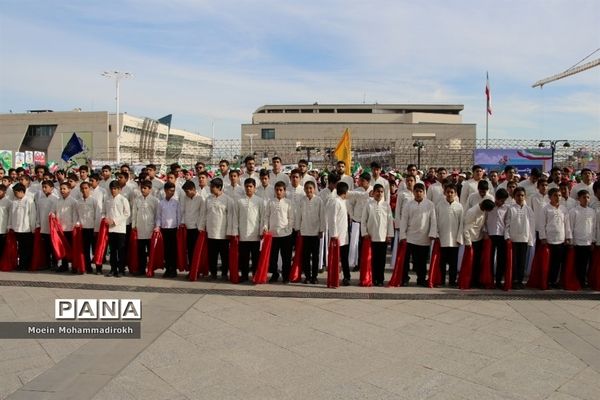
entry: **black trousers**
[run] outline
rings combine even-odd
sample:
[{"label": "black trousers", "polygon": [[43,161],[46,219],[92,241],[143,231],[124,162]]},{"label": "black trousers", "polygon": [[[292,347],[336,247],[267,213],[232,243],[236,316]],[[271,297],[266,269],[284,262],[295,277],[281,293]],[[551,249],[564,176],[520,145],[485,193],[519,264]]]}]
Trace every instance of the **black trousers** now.
[{"label": "black trousers", "polygon": [[550,265],[548,279],[548,284],[554,284],[558,282],[560,272],[564,264],[566,252],[565,251],[565,244],[550,244],[548,245],[550,256]]},{"label": "black trousers", "polygon": [[0,234],[0,249],[3,253],[5,251],[6,235],[7,234]]},{"label": "black trousers", "polygon": [[501,284],[504,278],[506,269],[506,241],[503,236],[499,235],[490,235],[491,242],[492,246],[491,251],[491,260],[492,272],[493,274],[494,260],[494,256],[496,261],[495,280],[496,284]]},{"label": "black trousers", "polygon": [[[126,243],[124,251],[124,264],[127,265],[128,263],[128,252],[130,251],[129,247],[129,240],[131,235],[132,225],[131,223],[126,225],[126,234],[125,243]],[[134,251],[133,248],[131,251]]]},{"label": "black trousers", "polygon": [[[72,231],[64,231],[64,235],[66,240],[69,245],[69,248],[72,248],[73,244],[72,237]],[[68,268],[69,262],[66,258],[63,258],[61,264],[62,267],[64,268]]]},{"label": "black trousers", "polygon": [[289,280],[289,276],[291,265],[292,241],[292,234],[287,236],[279,237],[273,237],[272,242],[272,246],[270,256],[270,265],[269,267],[270,271],[274,277],[278,278],[279,274],[277,270],[278,257],[281,252],[282,264],[282,276],[283,280]]},{"label": "black trousers", "polygon": [[524,278],[524,274],[527,262],[527,258],[528,242],[513,242],[512,245],[513,271],[513,283],[522,283]]},{"label": "black trousers", "polygon": [[584,287],[586,286],[586,282],[588,266],[591,258],[592,250],[592,246],[574,246],[575,252],[575,265],[577,278],[581,286]]},{"label": "black trousers", "polygon": [[387,249],[387,241],[379,242],[371,241],[372,267],[372,276],[374,282],[384,282],[384,271],[386,259]]},{"label": "black trousers", "polygon": [[188,260],[188,266],[190,266],[192,262],[195,246],[197,239],[199,233],[197,228],[188,229],[190,228],[186,229],[187,254]]},{"label": "black trousers", "polygon": [[165,271],[170,272],[176,271],[177,265],[177,238],[176,236],[177,232],[177,228],[161,228],[161,233],[163,237],[164,247],[164,253]]},{"label": "black trousers", "polygon": [[86,228],[82,230],[83,248],[83,252],[85,261],[86,271],[91,272],[92,271],[91,264],[91,254],[93,250],[93,246],[92,246],[94,235],[94,228]]},{"label": "black trousers", "polygon": [[17,244],[18,250],[18,255],[19,261],[17,267],[21,270],[25,270],[30,268],[33,251],[33,233],[29,232],[19,233],[15,231],[15,236]]},{"label": "black trousers", "polygon": [[302,236],[303,244],[302,261],[304,274],[307,279],[317,278],[318,274],[319,248],[320,240],[319,236]]},{"label": "black trousers", "polygon": [[150,239],[138,239],[137,242],[138,259],[139,265],[139,274],[141,275],[145,274],[149,255],[150,247]]},{"label": "black trousers", "polygon": [[51,242],[51,238],[50,234],[41,234],[41,237],[44,244],[46,259],[46,264],[50,266],[52,269],[56,269],[56,268],[58,264],[53,252],[53,247]]},{"label": "black trousers", "polygon": [[449,277],[448,282],[451,284],[456,284],[457,278],[457,271],[458,255],[459,247],[440,247],[440,259],[441,281],[443,285],[445,283],[446,273],[446,266],[448,266],[448,271]]},{"label": "black trousers", "polygon": [[344,246],[340,246],[340,261],[342,266],[343,278],[346,279],[350,280],[351,276],[350,274],[349,261],[349,245],[342,245]]},{"label": "black trousers", "polygon": [[217,272],[217,262],[220,255],[221,262],[221,272],[223,276],[227,276],[229,268],[229,239],[212,239],[208,238],[208,256],[209,266],[210,272],[212,276],[216,276]]},{"label": "black trousers", "polygon": [[110,257],[111,273],[115,274],[120,272],[121,274],[125,272],[125,257],[126,237],[126,233],[121,233],[109,232],[109,243]]},{"label": "black trousers", "polygon": [[413,269],[417,275],[417,284],[424,284],[426,281],[426,267],[427,259],[429,255],[429,250],[430,246],[424,246],[408,243],[407,244],[407,249],[406,256],[404,264],[404,274],[403,281],[408,283],[409,275],[408,277],[409,267],[409,261],[412,257]]},{"label": "black trousers", "polygon": [[482,240],[472,242],[473,256],[473,263],[471,285],[473,287],[477,287],[480,285],[479,280],[480,282],[481,268],[481,259],[483,244],[483,240]]},{"label": "black trousers", "polygon": [[258,263],[259,256],[260,252],[260,241],[239,241],[239,267],[242,279],[248,278],[249,273],[250,269],[249,265],[251,259],[252,265],[251,270],[253,274],[255,273]]}]

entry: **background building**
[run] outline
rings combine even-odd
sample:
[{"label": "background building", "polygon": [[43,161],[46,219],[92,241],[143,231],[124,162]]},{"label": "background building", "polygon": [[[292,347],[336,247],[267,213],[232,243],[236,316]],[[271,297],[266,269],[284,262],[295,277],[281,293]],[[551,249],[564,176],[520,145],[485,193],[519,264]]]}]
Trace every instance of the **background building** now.
[{"label": "background building", "polygon": [[310,105],[266,105],[259,108],[253,113],[251,124],[243,124],[241,135],[241,155],[255,153],[259,157],[270,157],[276,154],[284,158],[284,163],[296,160],[301,157],[308,158],[319,166],[334,162],[330,155],[346,128],[351,129],[353,160],[363,162],[378,160],[386,166],[395,166],[416,161],[420,152],[422,166],[427,165],[463,166],[472,164],[476,138],[476,124],[463,123],[460,112],[464,109],[464,105],[415,105],[393,104],[316,104]]},{"label": "background building", "polygon": [[[25,113],[0,114],[0,150],[23,151],[41,151],[46,153],[46,160],[59,161],[63,148],[74,132],[82,138],[88,150],[74,158],[79,163],[85,163],[87,159],[97,162],[116,163],[116,114],[111,114],[105,111],[91,112],[74,111],[56,112],[49,110],[33,110]],[[179,162],[183,164],[192,164],[199,160],[209,160],[212,148],[212,139],[189,131],[173,128],[154,119],[140,117],[119,113],[121,163],[164,163]]]}]

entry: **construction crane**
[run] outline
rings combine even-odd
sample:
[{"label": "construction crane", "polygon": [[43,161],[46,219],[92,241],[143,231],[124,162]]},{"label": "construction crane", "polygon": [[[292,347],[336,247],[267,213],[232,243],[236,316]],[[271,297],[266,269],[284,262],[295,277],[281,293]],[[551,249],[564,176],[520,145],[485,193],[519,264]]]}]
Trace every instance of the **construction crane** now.
[{"label": "construction crane", "polygon": [[573,66],[566,70],[560,73],[538,81],[533,84],[532,88],[538,87],[542,88],[545,84],[562,79],[567,77],[584,71],[600,65],[600,59],[594,60],[581,65],[579,65],[580,63],[588,58],[592,55],[600,50],[600,47],[593,52]]}]

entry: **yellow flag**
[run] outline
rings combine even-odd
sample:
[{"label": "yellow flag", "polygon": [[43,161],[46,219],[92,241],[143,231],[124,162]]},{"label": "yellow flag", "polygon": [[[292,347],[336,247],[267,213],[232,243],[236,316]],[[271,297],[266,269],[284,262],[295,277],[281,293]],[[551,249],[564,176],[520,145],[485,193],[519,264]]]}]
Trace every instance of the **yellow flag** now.
[{"label": "yellow flag", "polygon": [[338,161],[345,161],[345,174],[350,175],[351,173],[351,140],[350,133],[348,128],[346,128],[342,137],[340,141],[334,151],[334,155]]}]

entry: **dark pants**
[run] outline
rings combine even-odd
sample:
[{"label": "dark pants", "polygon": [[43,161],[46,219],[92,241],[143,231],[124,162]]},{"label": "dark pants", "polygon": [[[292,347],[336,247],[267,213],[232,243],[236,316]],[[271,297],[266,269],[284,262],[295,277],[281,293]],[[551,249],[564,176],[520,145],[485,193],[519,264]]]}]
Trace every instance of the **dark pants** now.
[{"label": "dark pants", "polygon": [[557,283],[559,276],[561,268],[564,264],[565,256],[565,248],[564,244],[549,244],[548,247],[549,248],[550,264],[548,279],[547,283],[551,285]]},{"label": "dark pants", "polygon": [[53,252],[53,248],[50,234],[41,234],[41,237],[44,244],[46,260],[46,264],[50,266],[52,269],[56,269],[58,264]]},{"label": "dark pants", "polygon": [[92,246],[94,235],[94,229],[92,228],[87,229],[82,229],[83,249],[84,258],[85,260],[86,272],[92,272],[91,261],[91,254],[93,250],[93,246]]},{"label": "dark pants", "polygon": [[413,269],[417,275],[417,284],[426,284],[426,264],[429,253],[429,246],[424,246],[408,243],[407,244],[407,249],[406,256],[404,264],[404,274],[403,281],[408,283],[409,275],[408,277],[409,267],[409,261],[412,257]]},{"label": "dark pants", "polygon": [[491,251],[491,262],[492,272],[493,274],[494,259],[494,255],[496,261],[495,280],[496,284],[501,284],[505,275],[506,265],[506,241],[504,236],[498,235],[491,235],[490,237],[492,246]]},{"label": "dark pants", "polygon": [[320,241],[319,236],[302,236],[303,244],[302,265],[305,277],[308,279],[317,278],[318,274],[319,247]]},{"label": "dark pants", "polygon": [[164,228],[161,228],[161,233],[163,237],[164,249],[164,261],[165,271],[171,273],[176,271],[177,265],[177,228],[172,228],[168,229]]},{"label": "dark pants", "polygon": [[575,252],[575,265],[577,278],[579,282],[582,287],[586,287],[586,281],[588,265],[590,261],[591,255],[592,246],[574,246]]},{"label": "dark pants", "polygon": [[[73,244],[72,237],[72,231],[65,231],[64,233],[65,239],[69,246],[69,248],[72,248]],[[68,258],[63,258],[61,263],[61,267],[64,268],[68,268],[69,262],[67,259]],[[70,258],[70,255],[67,256]]]},{"label": "dark pants", "polygon": [[342,245],[344,246],[340,246],[340,260],[342,268],[343,276],[344,279],[350,280],[351,276],[350,274],[349,261],[349,245]]},{"label": "dark pants", "polygon": [[33,249],[33,233],[29,232],[23,233],[17,233],[16,231],[15,236],[18,248],[18,254],[19,260],[17,268],[21,270],[25,270],[30,268],[31,264],[32,255]]},{"label": "dark pants", "polygon": [[126,237],[126,233],[121,233],[109,232],[109,243],[110,257],[111,273],[114,274],[121,273],[121,274],[125,272],[125,257]]},{"label": "dark pants", "polygon": [[252,265],[251,269],[253,274],[255,273],[258,263],[259,256],[260,252],[260,241],[239,241],[239,267],[242,279],[247,279],[250,271],[249,265],[251,259]]},{"label": "dark pants", "polygon": [[471,283],[471,287],[478,287],[480,284],[481,263],[481,259],[483,244],[483,240],[482,240],[472,242],[473,256],[472,276]]},{"label": "dark pants", "polygon": [[229,239],[212,239],[208,238],[208,256],[209,266],[210,272],[213,277],[217,275],[217,262],[220,255],[221,261],[221,272],[223,276],[227,276],[229,267]]},{"label": "dark pants", "polygon": [[186,229],[187,247],[187,253],[188,261],[187,265],[190,266],[192,262],[195,246],[198,236],[199,233],[197,228],[193,228],[189,229],[190,228]]},{"label": "dark pants", "polygon": [[6,235],[7,234],[0,234],[0,251],[1,249],[3,253],[5,251]]},{"label": "dark pants", "polygon": [[139,267],[139,274],[144,275],[146,271],[150,248],[150,239],[138,239],[137,244],[138,257]]},{"label": "dark pants", "polygon": [[512,245],[513,272],[513,283],[522,283],[524,278],[524,274],[527,262],[527,258],[528,242],[513,242]]},{"label": "dark pants", "polygon": [[270,265],[269,267],[272,277],[278,278],[279,274],[277,270],[278,256],[281,252],[282,264],[282,277],[284,281],[289,280],[289,276],[291,265],[292,236],[292,235],[280,237],[273,237],[272,242],[272,246],[270,256]]},{"label": "dark pants", "polygon": [[387,241],[379,242],[371,241],[372,267],[372,275],[374,283],[383,283],[384,279],[384,271],[386,259],[387,249]]},{"label": "dark pants", "polygon": [[449,280],[447,281],[451,284],[456,284],[457,278],[457,271],[458,255],[459,247],[440,247],[440,259],[441,281],[443,285],[445,283],[446,273],[446,266],[448,266]]},{"label": "dark pants", "polygon": [[129,241],[131,233],[132,227],[131,223],[126,225],[126,236],[125,241],[126,245],[124,251],[124,264],[127,265],[128,263],[128,252],[130,251],[129,248]]}]

